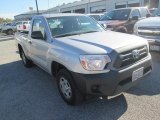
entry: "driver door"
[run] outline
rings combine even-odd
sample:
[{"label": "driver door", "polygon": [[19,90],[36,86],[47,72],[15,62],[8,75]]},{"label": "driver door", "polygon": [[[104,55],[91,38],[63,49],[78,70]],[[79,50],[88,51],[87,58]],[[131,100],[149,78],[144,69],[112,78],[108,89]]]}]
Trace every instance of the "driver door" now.
[{"label": "driver door", "polygon": [[136,16],[139,18],[137,19],[141,18],[141,16],[139,10],[140,9],[136,9],[132,10],[132,11],[130,15],[130,18],[129,23],[127,27],[127,29],[129,33],[133,33],[133,29],[135,24],[138,20],[133,20],[132,18]]},{"label": "driver door", "polygon": [[[47,52],[49,48],[48,45],[49,47],[47,40],[46,31],[46,27],[42,19],[35,19],[33,22],[32,27],[32,31],[31,36],[29,41],[30,45],[30,56],[36,64],[44,69],[48,68],[47,67]],[[40,32],[42,34],[42,38],[40,38],[32,37],[32,33],[35,32]]]}]

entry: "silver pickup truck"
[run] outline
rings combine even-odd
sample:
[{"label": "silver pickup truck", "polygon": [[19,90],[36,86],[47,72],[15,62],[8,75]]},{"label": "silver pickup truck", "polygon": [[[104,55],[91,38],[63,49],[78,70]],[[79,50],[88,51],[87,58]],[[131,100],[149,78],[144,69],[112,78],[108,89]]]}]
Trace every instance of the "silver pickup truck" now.
[{"label": "silver pickup truck", "polygon": [[23,62],[26,67],[30,67],[36,64],[50,74],[56,77],[57,84],[60,94],[66,103],[73,105],[83,101],[86,96],[96,96],[100,97],[113,96],[125,91],[133,86],[152,70],[151,60],[151,56],[149,52],[148,43],[144,38],[138,37],[134,35],[128,35],[123,33],[119,33],[111,31],[107,31],[99,24],[93,19],[86,15],[78,14],[57,14],[51,15],[43,15],[35,16],[32,20],[30,30],[28,35],[20,33],[15,33],[16,42],[19,52]]},{"label": "silver pickup truck", "polygon": [[135,24],[134,29],[134,34],[136,35],[147,39],[149,43],[150,47],[150,51],[156,52],[160,52],[160,17],[152,17],[145,19],[141,20]]}]

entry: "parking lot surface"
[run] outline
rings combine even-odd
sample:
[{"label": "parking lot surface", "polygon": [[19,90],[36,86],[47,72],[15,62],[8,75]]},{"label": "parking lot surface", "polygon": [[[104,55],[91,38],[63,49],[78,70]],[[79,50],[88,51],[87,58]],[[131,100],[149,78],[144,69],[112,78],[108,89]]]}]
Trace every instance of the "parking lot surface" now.
[{"label": "parking lot surface", "polygon": [[0,41],[4,41],[7,40],[15,38],[14,37],[14,35],[7,35],[3,33],[0,33]]},{"label": "parking lot surface", "polygon": [[55,80],[49,75],[45,72],[36,66],[32,68],[28,69],[24,67],[17,51],[13,40],[6,41],[1,41],[0,44],[0,120],[114,120],[118,119],[123,120],[160,120],[160,54],[152,54],[153,60],[153,70],[150,76],[148,76],[136,86],[132,88],[118,97],[107,100],[108,99],[95,99],[89,100],[85,102],[78,106],[69,106],[64,103],[59,94],[57,88]]}]

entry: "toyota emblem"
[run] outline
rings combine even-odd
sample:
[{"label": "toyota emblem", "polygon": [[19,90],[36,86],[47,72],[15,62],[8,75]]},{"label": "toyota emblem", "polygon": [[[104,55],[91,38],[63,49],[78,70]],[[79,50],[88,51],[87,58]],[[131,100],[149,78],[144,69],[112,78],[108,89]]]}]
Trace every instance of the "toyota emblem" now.
[{"label": "toyota emblem", "polygon": [[132,51],[133,59],[135,60],[139,59],[140,55],[139,51],[137,49]]}]

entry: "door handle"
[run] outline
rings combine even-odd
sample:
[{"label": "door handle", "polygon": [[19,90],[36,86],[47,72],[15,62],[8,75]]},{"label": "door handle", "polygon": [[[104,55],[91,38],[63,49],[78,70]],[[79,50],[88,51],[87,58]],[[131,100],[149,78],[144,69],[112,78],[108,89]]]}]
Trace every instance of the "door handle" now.
[{"label": "door handle", "polygon": [[32,44],[32,41],[30,40],[28,40],[28,43]]}]

